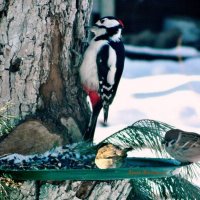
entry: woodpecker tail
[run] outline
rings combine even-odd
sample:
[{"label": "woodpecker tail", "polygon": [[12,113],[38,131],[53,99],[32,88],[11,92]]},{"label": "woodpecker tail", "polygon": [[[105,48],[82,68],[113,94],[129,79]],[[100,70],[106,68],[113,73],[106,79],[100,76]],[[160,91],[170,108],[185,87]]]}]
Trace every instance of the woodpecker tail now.
[{"label": "woodpecker tail", "polygon": [[103,107],[104,111],[104,124],[108,123],[107,122],[109,109],[109,106],[106,105]]},{"label": "woodpecker tail", "polygon": [[89,124],[87,129],[84,135],[84,139],[87,141],[92,142],[93,140],[94,135],[96,127],[96,123],[97,123],[98,116],[102,107],[102,104],[100,100],[93,108],[92,116],[91,116]]}]

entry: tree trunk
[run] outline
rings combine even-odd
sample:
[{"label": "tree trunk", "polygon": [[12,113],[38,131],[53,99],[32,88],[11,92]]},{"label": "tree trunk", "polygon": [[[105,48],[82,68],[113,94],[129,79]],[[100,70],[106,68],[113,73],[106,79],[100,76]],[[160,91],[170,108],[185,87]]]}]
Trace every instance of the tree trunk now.
[{"label": "tree trunk", "polygon": [[59,0],[55,1],[47,0],[39,1],[25,0],[13,0],[11,1],[3,1],[1,11],[0,34],[1,60],[0,75],[1,73],[0,88],[1,104],[10,101],[13,105],[9,110],[9,114],[16,116],[21,119],[34,116],[46,123],[50,128],[60,132],[65,131],[65,139],[73,140],[69,134],[66,136],[68,128],[64,125],[71,123],[77,124],[81,132],[85,129],[88,116],[87,106],[83,100],[83,95],[78,77],[78,69],[80,61],[81,50],[84,49],[84,45],[85,31],[84,26],[88,24],[91,7],[91,0],[76,1],[72,0],[63,1]]},{"label": "tree trunk", "polygon": [[[27,148],[23,153],[37,152],[37,148],[29,150],[29,140],[33,140],[39,126],[44,126],[39,132],[43,132],[47,130],[60,136],[59,144],[64,144],[81,140],[89,119],[89,112],[87,104],[84,100],[85,95],[81,88],[78,73],[81,57],[85,48],[86,43],[86,39],[85,25],[88,25],[92,4],[92,0],[18,0],[0,0],[0,105],[1,106],[10,101],[13,105],[6,111],[19,119],[18,123],[30,123],[27,125],[23,125],[23,134],[30,134],[26,126],[36,126],[34,133],[24,141],[16,142],[16,138],[12,143],[16,145],[15,152],[19,151],[17,145],[27,144]],[[128,195],[130,188],[128,181],[96,182],[92,182],[69,181],[58,183],[31,182],[25,181],[19,191],[11,193],[14,199],[70,199],[123,199]],[[5,150],[7,142],[13,139],[12,135],[0,143],[0,148]],[[44,139],[35,139],[34,143],[41,142],[40,146],[46,147],[49,141]],[[18,134],[22,134],[22,129],[19,128]],[[13,135],[17,136],[17,128]],[[41,152],[46,151],[45,147]]]}]

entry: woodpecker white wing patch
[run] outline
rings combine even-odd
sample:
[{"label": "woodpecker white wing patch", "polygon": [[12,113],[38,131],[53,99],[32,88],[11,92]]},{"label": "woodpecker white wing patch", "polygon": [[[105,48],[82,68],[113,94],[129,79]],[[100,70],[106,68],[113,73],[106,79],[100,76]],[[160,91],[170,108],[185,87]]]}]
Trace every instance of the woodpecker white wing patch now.
[{"label": "woodpecker white wing patch", "polygon": [[108,44],[105,44],[98,53],[97,56],[97,63],[99,82],[99,93],[101,97],[103,107],[104,111],[104,119],[105,123],[107,121],[109,105],[111,104],[115,95],[114,86],[115,88],[115,80],[117,68],[116,66],[117,58],[115,50]]},{"label": "woodpecker white wing patch", "polygon": [[116,54],[113,48],[111,47],[109,47],[109,52],[108,63],[108,67],[110,68],[108,72],[107,78],[107,82],[111,85],[113,85],[115,81],[116,65],[116,61],[117,59]]}]

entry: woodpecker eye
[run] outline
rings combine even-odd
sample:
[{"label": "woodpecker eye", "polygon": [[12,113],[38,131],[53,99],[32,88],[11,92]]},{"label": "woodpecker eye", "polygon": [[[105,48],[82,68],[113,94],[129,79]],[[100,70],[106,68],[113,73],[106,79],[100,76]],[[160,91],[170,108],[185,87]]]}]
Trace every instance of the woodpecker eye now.
[{"label": "woodpecker eye", "polygon": [[105,19],[101,19],[100,22],[103,23],[105,22]]}]

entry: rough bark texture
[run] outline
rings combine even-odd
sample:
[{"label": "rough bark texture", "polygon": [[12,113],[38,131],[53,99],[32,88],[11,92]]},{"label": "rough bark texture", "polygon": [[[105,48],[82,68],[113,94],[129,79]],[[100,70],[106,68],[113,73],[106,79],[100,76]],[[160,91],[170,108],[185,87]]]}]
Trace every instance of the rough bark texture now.
[{"label": "rough bark texture", "polygon": [[[42,138],[48,138],[40,146],[45,145],[45,142],[49,144],[50,134],[55,133],[60,134],[58,144],[79,141],[82,139],[82,134],[87,125],[89,116],[87,104],[83,100],[85,96],[81,88],[78,75],[78,71],[85,44],[86,35],[84,26],[88,24],[91,8],[92,0],[0,0],[0,106],[9,101],[14,105],[8,109],[8,114],[14,115],[23,120],[23,125],[19,125],[11,134],[10,136],[4,139],[0,147],[1,151],[10,141],[10,145],[17,143],[17,133],[21,139],[26,130],[22,133],[23,128],[30,126],[30,119],[37,126],[41,128],[38,139],[32,134],[24,139],[20,144],[32,145]],[[26,181],[22,185],[18,192],[14,191],[10,196],[14,199],[30,199],[51,200],[60,199],[125,199],[130,191],[130,185],[128,181],[120,181],[100,182],[94,181],[82,182],[78,181],[52,182],[42,182]],[[23,154],[27,153],[36,152],[36,148],[40,148],[35,146],[32,151],[31,148],[23,149]],[[31,143],[29,142],[34,136],[36,141]],[[40,152],[47,150],[43,149]]]},{"label": "rough bark texture", "polygon": [[[130,192],[131,188],[130,184],[128,180],[123,180],[121,181],[112,181],[102,182],[92,181],[88,182],[74,181],[65,181],[61,183],[42,183],[26,181],[23,184],[20,191],[15,191],[10,194],[14,199],[19,200],[17,199],[24,200],[33,200],[37,199],[42,200],[77,200],[81,199],[96,200],[125,200]],[[35,190],[39,187],[39,190]]]},{"label": "rough bark texture", "polygon": [[91,0],[78,1],[74,0],[63,1],[59,0],[55,1],[45,0],[41,1],[37,0],[13,0],[9,1],[3,1],[1,9],[0,34],[0,87],[1,105],[6,102],[11,101],[13,105],[8,113],[23,119],[35,116],[45,122],[52,129],[60,129],[58,133],[65,132],[65,142],[71,139],[71,135],[67,134],[68,127],[64,127],[60,119],[64,117],[66,122],[70,116],[78,126],[81,132],[85,129],[87,118],[86,106],[81,99],[83,95],[78,80],[78,69],[80,62],[81,49],[84,48],[85,31],[84,26],[88,24],[91,5]]}]

